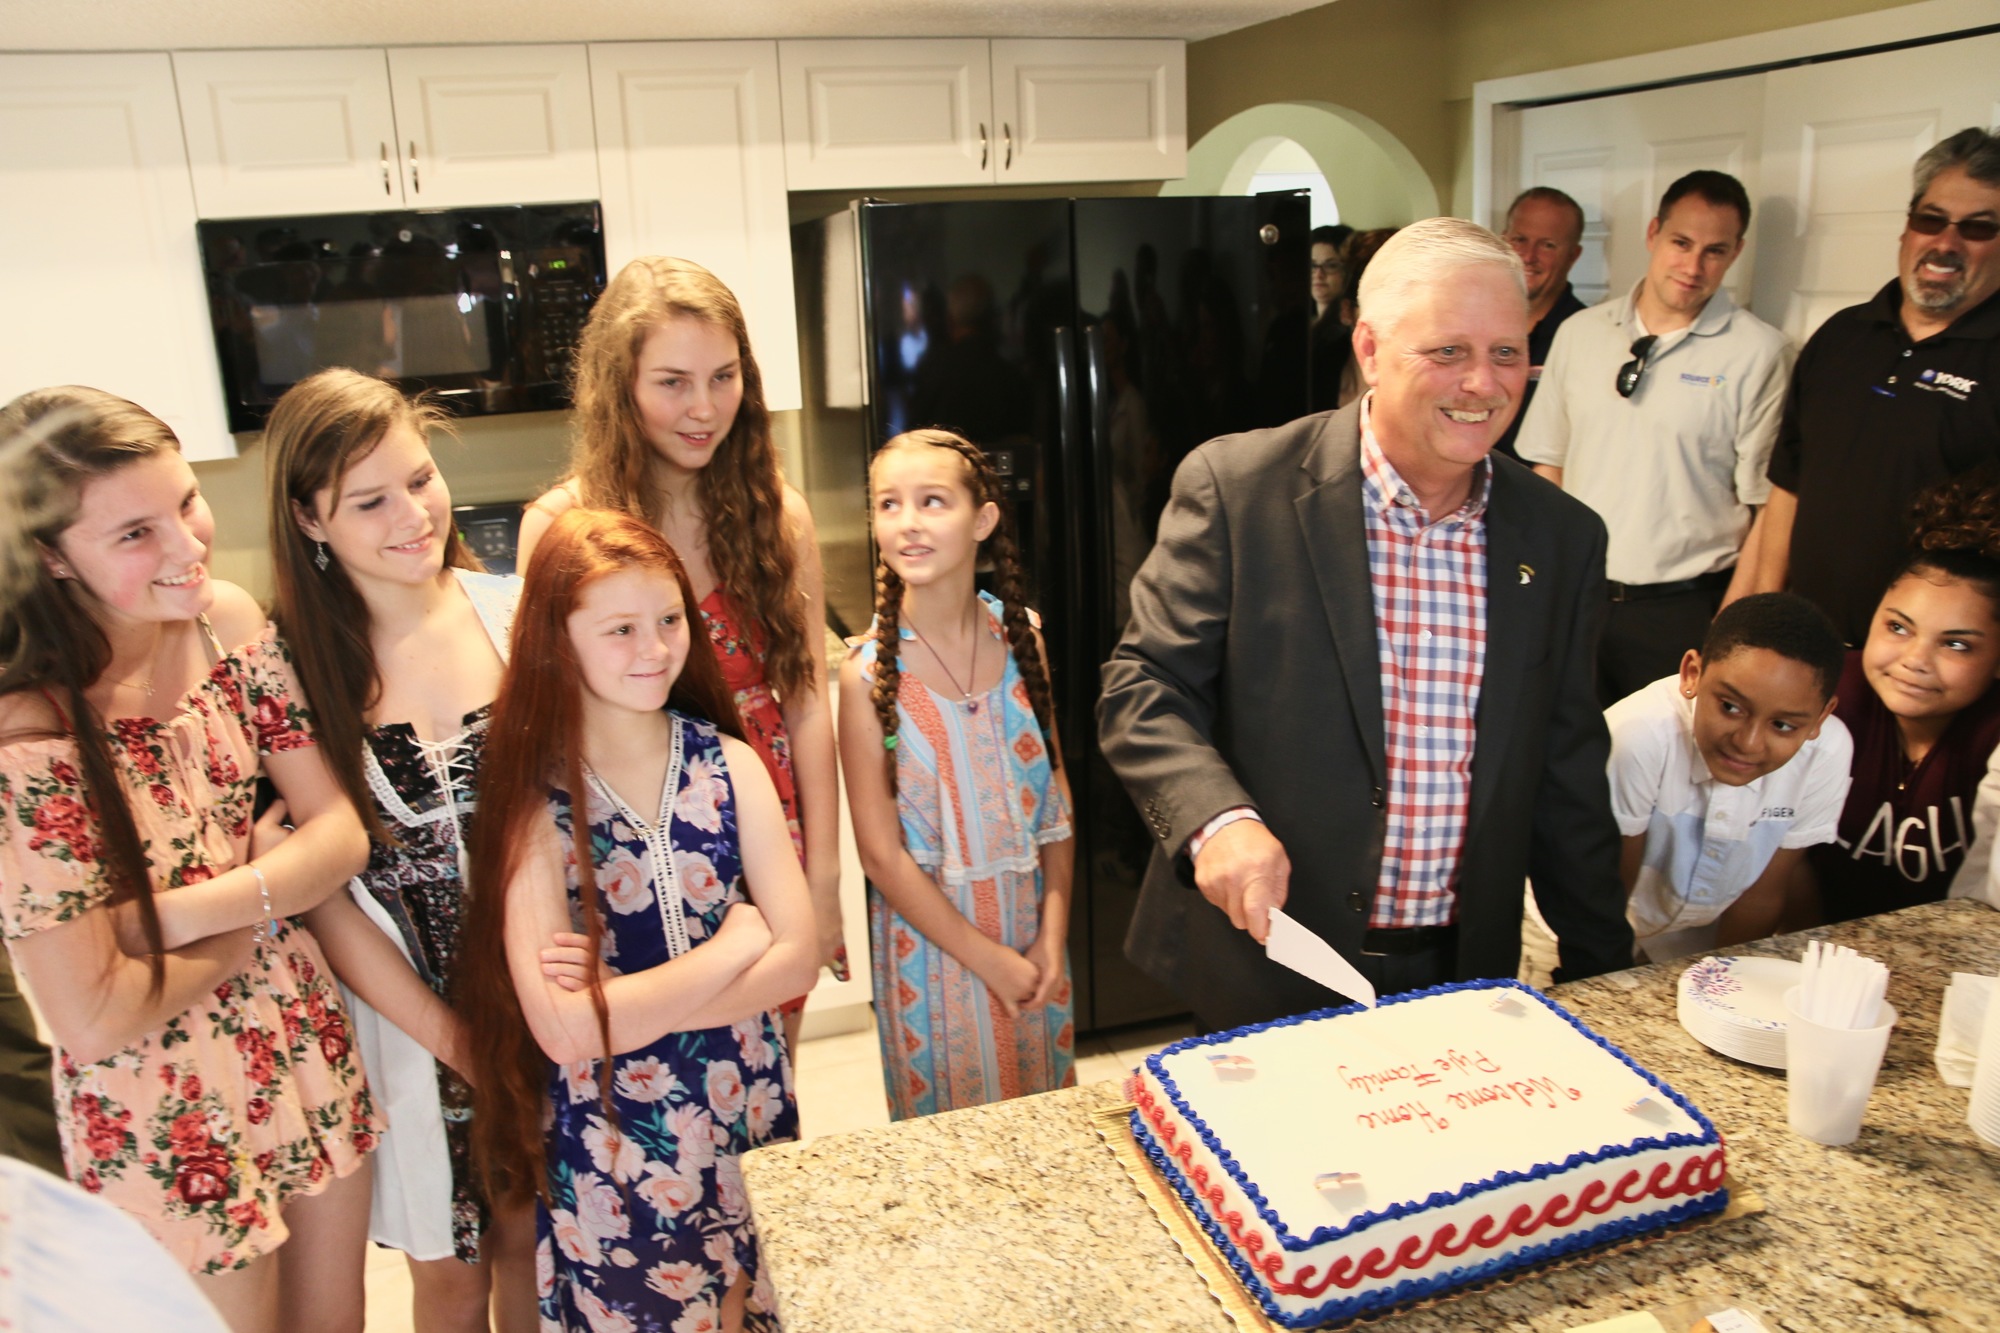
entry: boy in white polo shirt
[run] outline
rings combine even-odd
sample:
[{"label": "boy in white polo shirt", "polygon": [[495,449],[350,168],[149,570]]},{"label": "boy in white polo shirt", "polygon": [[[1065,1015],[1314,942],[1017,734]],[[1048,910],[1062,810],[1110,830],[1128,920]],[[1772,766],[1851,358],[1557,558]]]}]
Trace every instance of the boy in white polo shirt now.
[{"label": "boy in white polo shirt", "polygon": [[1701,649],[1687,651],[1679,674],[1650,684],[1606,710],[1612,746],[1608,769],[1613,807],[1623,838],[1621,869],[1628,895],[1628,914],[1642,960],[1659,961],[1771,934],[1783,911],[1786,882],[1810,845],[1833,840],[1849,783],[1852,743],[1845,726],[1831,714],[1845,658],[1843,640],[1821,610],[1794,594],[1778,593],[1742,598],[1716,615]]}]

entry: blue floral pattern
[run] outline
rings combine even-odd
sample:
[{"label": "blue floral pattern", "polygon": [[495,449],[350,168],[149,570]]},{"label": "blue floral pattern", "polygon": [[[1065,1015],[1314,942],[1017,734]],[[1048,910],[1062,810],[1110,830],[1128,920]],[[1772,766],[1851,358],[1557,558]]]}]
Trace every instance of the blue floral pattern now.
[{"label": "blue floral pattern", "polygon": [[[797,1112],[789,1060],[773,1014],[765,1013],[727,1027],[675,1033],[613,1059],[609,1077],[614,1117],[602,1105],[600,1060],[553,1067],[549,1092],[553,1118],[547,1141],[550,1205],[540,1209],[538,1268],[542,1327],[596,1333],[702,1333],[719,1328],[721,1296],[744,1269],[759,1279],[756,1244],[738,1159],[752,1147],[797,1137]],[[612,973],[629,974],[660,965],[713,936],[730,904],[745,899],[733,790],[716,729],[709,724],[674,713],[675,742],[659,813],[642,818],[594,777],[585,796],[592,857],[606,922],[602,954]],[[756,1280],[751,1291],[749,1328],[775,1328],[768,1283]],[[549,806],[564,847],[574,846],[568,794],[555,789]],[[570,913],[582,931],[583,911],[573,865],[569,869]]]}]

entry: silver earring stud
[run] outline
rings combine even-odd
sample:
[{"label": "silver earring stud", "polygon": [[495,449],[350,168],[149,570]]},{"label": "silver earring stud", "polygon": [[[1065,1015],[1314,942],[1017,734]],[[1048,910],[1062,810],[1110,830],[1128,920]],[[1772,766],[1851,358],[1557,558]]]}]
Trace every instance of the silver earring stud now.
[{"label": "silver earring stud", "polygon": [[324,542],[316,542],[317,552],[314,558],[314,562],[318,569],[323,572],[328,568],[330,562],[327,548]]}]

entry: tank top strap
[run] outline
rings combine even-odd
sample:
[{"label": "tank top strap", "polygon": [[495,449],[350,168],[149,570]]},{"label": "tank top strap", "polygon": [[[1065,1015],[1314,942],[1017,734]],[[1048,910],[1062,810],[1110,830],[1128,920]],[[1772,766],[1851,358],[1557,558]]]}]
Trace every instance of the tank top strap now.
[{"label": "tank top strap", "polygon": [[211,668],[220,663],[226,655],[226,651],[205,613],[196,618],[203,638],[204,646],[208,659],[208,664]]}]

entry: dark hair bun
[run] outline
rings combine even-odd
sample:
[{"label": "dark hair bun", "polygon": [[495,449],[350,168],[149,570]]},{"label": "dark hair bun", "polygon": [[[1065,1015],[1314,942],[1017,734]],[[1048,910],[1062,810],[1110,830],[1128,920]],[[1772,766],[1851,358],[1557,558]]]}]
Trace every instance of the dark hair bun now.
[{"label": "dark hair bun", "polygon": [[1912,550],[1920,556],[1952,553],[2000,562],[2000,482],[1990,468],[1982,468],[1921,491],[1912,505]]}]

